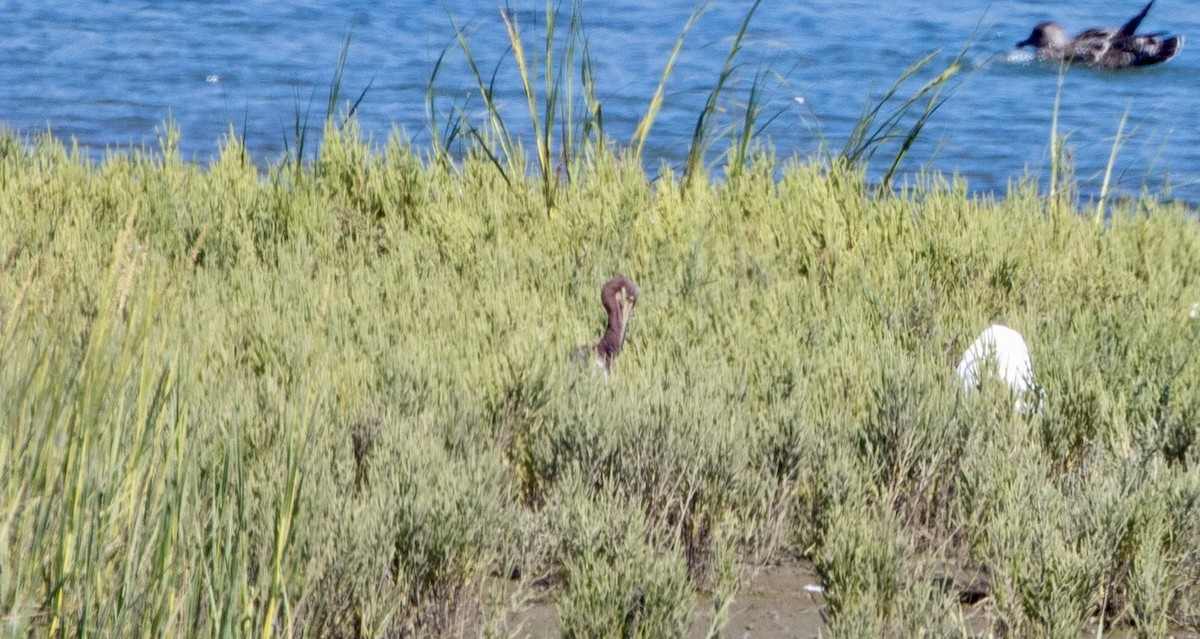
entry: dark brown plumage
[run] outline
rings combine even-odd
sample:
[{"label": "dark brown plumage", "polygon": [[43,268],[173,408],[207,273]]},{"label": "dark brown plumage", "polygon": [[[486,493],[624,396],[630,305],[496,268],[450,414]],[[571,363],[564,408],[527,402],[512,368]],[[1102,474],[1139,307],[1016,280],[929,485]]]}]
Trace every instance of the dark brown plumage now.
[{"label": "dark brown plumage", "polygon": [[1129,67],[1145,66],[1167,61],[1177,54],[1183,43],[1183,36],[1164,37],[1166,33],[1136,34],[1136,30],[1149,11],[1155,0],[1150,0],[1139,13],[1119,28],[1114,27],[1094,28],[1086,30],[1073,37],[1068,36],[1062,26],[1054,22],[1044,22],[1035,26],[1029,37],[1018,43],[1016,47],[1033,46],[1037,48],[1038,56],[1042,60],[1083,64],[1091,67],[1113,70]]},{"label": "dark brown plumage", "polygon": [[584,346],[574,349],[574,355],[578,358],[586,358],[590,355],[594,357],[596,364],[604,369],[606,380],[611,373],[612,366],[622,349],[632,312],[638,300],[639,294],[637,285],[630,279],[622,275],[617,275],[606,283],[601,290],[601,301],[608,315],[607,327],[599,342],[593,346]]}]

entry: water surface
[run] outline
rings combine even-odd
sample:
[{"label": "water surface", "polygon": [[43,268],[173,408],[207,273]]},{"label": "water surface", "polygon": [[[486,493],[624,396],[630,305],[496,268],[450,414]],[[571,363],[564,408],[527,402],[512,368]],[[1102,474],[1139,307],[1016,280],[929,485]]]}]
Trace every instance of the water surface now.
[{"label": "water surface", "polygon": [[[514,126],[525,125],[524,107],[497,4],[449,0],[444,3],[293,2],[137,2],[51,3],[1,1],[0,125],[30,134],[47,130],[88,147],[94,159],[109,150],[156,144],[165,121],[172,118],[182,130],[182,154],[203,163],[217,154],[221,138],[233,128],[262,162],[277,161],[293,140],[297,114],[320,121],[342,42],[353,34],[342,90],[349,99],[370,86],[357,114],[364,132],[380,143],[396,128],[419,145],[429,145],[424,94],[437,58],[449,48],[437,86],[441,113],[456,105],[478,114],[483,106],[451,26],[451,16],[466,32],[482,72],[489,75],[498,67],[498,95]],[[765,90],[765,116],[775,116],[763,134],[779,156],[809,156],[825,144],[840,148],[869,95],[885,89],[905,68],[931,51],[942,50],[946,60],[970,41],[966,73],[914,148],[907,170],[926,165],[965,177],[973,191],[1003,193],[1009,183],[1027,173],[1046,179],[1050,125],[1059,78],[1056,68],[1013,61],[1007,53],[1039,20],[1056,19],[1070,31],[1123,22],[1141,7],[1137,2],[1089,3],[965,0],[834,1],[763,0],[754,18],[718,123],[725,127],[742,115],[747,89],[758,77]],[[1064,78],[1059,128],[1066,136],[1084,193],[1096,193],[1123,113],[1129,138],[1117,158],[1113,180],[1127,194],[1142,190],[1200,203],[1200,129],[1191,123],[1200,106],[1196,85],[1200,63],[1189,43],[1175,60],[1157,67],[1113,74],[1073,68]],[[695,6],[690,2],[653,3],[612,0],[582,4],[608,136],[626,142],[644,111],[676,39]],[[717,0],[688,36],[647,151],[650,161],[679,166],[687,151],[694,125],[750,3]],[[1160,0],[1142,28],[1200,37],[1200,17],[1180,0]],[[521,2],[510,5],[529,34],[538,31],[545,4]]]}]

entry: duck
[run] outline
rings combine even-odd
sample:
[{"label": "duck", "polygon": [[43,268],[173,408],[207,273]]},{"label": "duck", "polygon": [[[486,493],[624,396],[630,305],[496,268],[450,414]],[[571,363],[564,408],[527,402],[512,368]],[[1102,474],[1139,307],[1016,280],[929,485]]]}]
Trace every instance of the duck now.
[{"label": "duck", "polygon": [[1035,26],[1028,38],[1017,43],[1016,47],[1034,46],[1040,60],[1082,64],[1089,67],[1108,70],[1146,66],[1161,63],[1171,59],[1181,50],[1184,40],[1182,36],[1168,35],[1164,32],[1136,34],[1137,30],[1156,0],[1150,0],[1140,12],[1120,27],[1108,27],[1092,28],[1070,37],[1061,25],[1055,22],[1043,22]]}]

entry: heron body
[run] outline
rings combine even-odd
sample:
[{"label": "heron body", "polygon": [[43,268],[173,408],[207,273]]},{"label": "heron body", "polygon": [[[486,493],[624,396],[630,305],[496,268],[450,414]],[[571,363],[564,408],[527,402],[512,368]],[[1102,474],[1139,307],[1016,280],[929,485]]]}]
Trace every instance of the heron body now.
[{"label": "heron body", "polygon": [[592,346],[577,347],[574,352],[576,357],[592,357],[597,366],[604,370],[606,380],[611,375],[612,367],[623,347],[632,313],[639,296],[638,286],[630,279],[622,275],[618,275],[606,282],[601,289],[601,300],[608,317],[606,329],[599,342]]},{"label": "heron body", "polygon": [[1091,67],[1112,70],[1130,67],[1146,66],[1167,61],[1177,54],[1183,43],[1182,36],[1168,36],[1164,33],[1136,34],[1137,29],[1155,1],[1150,0],[1139,13],[1120,27],[1091,28],[1072,37],[1056,22],[1044,22],[1035,26],[1028,38],[1018,43],[1016,47],[1035,46],[1040,59],[1048,61],[1078,63]]},{"label": "heron body", "polygon": [[969,393],[981,385],[986,375],[993,375],[1007,386],[1017,398],[1015,408],[1024,413],[1027,407],[1026,398],[1040,399],[1040,393],[1035,384],[1029,351],[1025,341],[1020,333],[1004,325],[994,324],[983,331],[966,350],[956,369],[965,393]]}]

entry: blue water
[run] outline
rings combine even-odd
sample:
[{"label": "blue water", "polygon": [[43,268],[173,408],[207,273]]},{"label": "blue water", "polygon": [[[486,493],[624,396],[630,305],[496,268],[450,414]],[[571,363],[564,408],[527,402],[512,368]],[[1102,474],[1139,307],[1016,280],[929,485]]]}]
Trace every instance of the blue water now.
[{"label": "blue water", "polygon": [[[0,125],[26,133],[51,132],[86,146],[94,159],[109,150],[156,145],[167,119],[181,127],[183,156],[202,162],[212,159],[231,126],[261,162],[277,162],[293,139],[297,113],[321,121],[339,50],[348,33],[353,35],[342,83],[344,99],[353,99],[369,86],[357,113],[362,130],[380,145],[395,128],[421,146],[431,143],[425,105],[426,88],[437,58],[448,49],[437,84],[438,113],[462,106],[482,125],[482,102],[451,25],[450,15],[463,29],[484,75],[499,69],[497,93],[509,122],[520,129],[528,121],[497,3],[448,0],[443,3],[291,2],[125,2],[50,3],[0,0]],[[950,0],[763,0],[752,23],[716,124],[734,125],[744,112],[747,90],[757,77],[763,89],[763,136],[780,156],[810,156],[824,143],[839,149],[870,95],[888,87],[907,66],[939,48],[945,61],[973,39],[961,81],[931,121],[903,168],[912,172],[925,165],[966,178],[972,191],[1002,194],[1010,183],[1026,174],[1045,180],[1049,167],[1050,124],[1059,77],[1056,69],[1012,60],[1009,51],[1039,20],[1056,19],[1072,33],[1091,26],[1120,24],[1140,9],[1140,0],[1103,2]],[[1200,129],[1192,120],[1200,110],[1200,16],[1184,0],[1159,0],[1141,30],[1168,31],[1193,38],[1176,59],[1157,67],[1114,74],[1070,69],[1063,86],[1059,128],[1067,137],[1083,193],[1097,193],[1122,115],[1129,113],[1113,179],[1119,190],[1134,194],[1142,191],[1200,203]],[[652,95],[669,53],[695,5],[690,2],[650,3],[610,0],[582,4],[608,136],[627,142]],[[650,163],[681,164],[709,89],[715,83],[749,3],[717,0],[689,33],[646,150]],[[515,2],[511,5],[535,52],[544,16],[544,2]],[[876,170],[891,155],[877,155]]]}]

